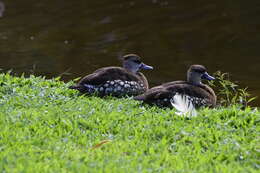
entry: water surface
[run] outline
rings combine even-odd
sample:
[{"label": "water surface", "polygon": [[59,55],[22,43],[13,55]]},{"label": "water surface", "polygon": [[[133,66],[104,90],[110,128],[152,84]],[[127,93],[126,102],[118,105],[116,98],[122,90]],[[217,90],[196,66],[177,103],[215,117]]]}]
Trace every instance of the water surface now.
[{"label": "water surface", "polygon": [[187,68],[192,64],[204,64],[211,73],[219,70],[230,73],[233,80],[237,81],[243,86],[248,86],[254,95],[260,95],[260,31],[260,0],[247,1],[241,0],[191,0],[187,1],[171,0],[134,0],[130,1],[120,0],[79,0],[75,1],[69,0],[26,0],[20,1],[8,0],[2,1],[4,5],[4,10],[0,18],[0,67],[5,70],[12,69],[19,74],[23,72],[28,74],[32,73],[53,77],[63,74],[63,79],[68,80],[85,75],[100,67],[120,64],[118,57],[128,53],[135,53],[140,55],[144,62],[155,67],[153,71],[145,72],[152,86],[165,82],[185,78]]}]

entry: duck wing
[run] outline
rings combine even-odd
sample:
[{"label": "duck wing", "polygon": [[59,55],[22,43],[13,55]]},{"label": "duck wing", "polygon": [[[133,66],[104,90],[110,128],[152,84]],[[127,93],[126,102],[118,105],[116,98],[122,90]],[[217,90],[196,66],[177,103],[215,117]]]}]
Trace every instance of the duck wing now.
[{"label": "duck wing", "polygon": [[187,82],[188,83],[175,84],[177,85],[171,85],[167,87],[167,90],[172,92],[174,93],[178,93],[184,96],[186,96],[191,100],[193,105],[197,108],[197,107],[206,106],[211,107],[215,105],[214,97],[212,97],[211,93],[206,90],[205,90],[204,86],[200,86],[192,85]]},{"label": "duck wing", "polygon": [[136,100],[141,101],[142,101],[147,104],[152,105],[156,105],[162,107],[167,107],[171,106],[170,99],[171,99],[173,95],[174,94],[165,88],[161,86],[157,86],[157,87],[152,88],[148,90],[148,91],[143,94],[139,95],[133,98]]},{"label": "duck wing", "polygon": [[171,98],[175,93],[175,91],[168,88],[172,88],[170,87],[173,86],[177,84],[181,84],[186,82],[184,81],[174,81],[172,82],[164,83],[164,84],[157,86],[154,87],[148,90],[143,94],[135,97],[134,99],[137,100],[142,101],[147,103],[154,102],[159,99]]},{"label": "duck wing", "polygon": [[108,81],[118,80],[127,81],[138,81],[138,76],[128,71],[123,68],[119,67],[106,67],[97,70],[91,74],[88,75],[81,79],[78,85],[100,85],[105,83]]}]

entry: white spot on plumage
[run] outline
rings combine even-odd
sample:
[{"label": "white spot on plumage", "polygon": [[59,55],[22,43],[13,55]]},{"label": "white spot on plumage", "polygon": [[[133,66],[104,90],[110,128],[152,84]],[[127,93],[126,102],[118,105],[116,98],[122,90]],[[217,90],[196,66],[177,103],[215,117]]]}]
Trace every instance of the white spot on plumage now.
[{"label": "white spot on plumage", "polygon": [[112,88],[106,88],[105,91],[106,93],[110,93],[112,90]]},{"label": "white spot on plumage", "polygon": [[130,82],[131,85],[135,85],[137,83],[133,81]]},{"label": "white spot on plumage", "polygon": [[129,84],[125,84],[124,87],[126,88],[130,88],[130,85]]}]

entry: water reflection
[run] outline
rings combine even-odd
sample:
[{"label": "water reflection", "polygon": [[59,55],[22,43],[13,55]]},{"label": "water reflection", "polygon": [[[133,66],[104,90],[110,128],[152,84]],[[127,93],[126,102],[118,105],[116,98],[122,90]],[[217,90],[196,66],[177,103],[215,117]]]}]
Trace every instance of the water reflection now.
[{"label": "water reflection", "polygon": [[0,1],[0,17],[4,17],[3,16],[5,10],[5,6],[4,2]]},{"label": "water reflection", "polygon": [[55,76],[70,69],[71,75],[63,77],[65,81],[79,76],[83,76],[102,66],[120,65],[116,57],[124,54],[135,53],[143,57],[144,61],[154,66],[155,70],[151,73],[146,74],[152,86],[167,81],[185,79],[186,69],[193,63],[206,65],[210,73],[219,70],[231,73],[233,79],[237,80],[244,86],[248,86],[252,89],[254,94],[260,94],[260,81],[258,77],[260,73],[260,55],[259,51],[260,39],[259,29],[260,25],[260,0],[251,0],[250,3],[243,0],[237,0],[234,4],[233,0],[197,0],[187,2],[174,0],[133,0],[129,1],[119,0],[101,0],[97,1],[89,0],[55,0],[51,1],[43,0],[36,1],[32,0],[25,0],[21,1],[5,1],[8,8],[0,22],[0,68],[7,69],[13,69],[17,72],[29,72],[35,66],[34,72],[39,75]]}]

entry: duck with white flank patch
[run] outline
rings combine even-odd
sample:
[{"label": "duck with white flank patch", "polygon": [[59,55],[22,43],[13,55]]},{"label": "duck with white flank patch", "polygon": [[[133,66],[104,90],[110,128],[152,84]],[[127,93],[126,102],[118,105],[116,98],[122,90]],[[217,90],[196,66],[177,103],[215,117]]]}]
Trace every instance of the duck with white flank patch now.
[{"label": "duck with white flank patch", "polygon": [[154,68],[145,64],[141,61],[139,56],[134,54],[129,54],[122,57],[123,62],[123,67],[107,67],[101,68],[88,75],[81,79],[77,85],[69,87],[70,89],[74,89],[78,90],[82,93],[87,94],[96,94],[102,97],[108,95],[117,97],[128,96],[135,96],[144,93],[149,87],[148,82],[145,76],[139,71],[143,69],[146,70],[150,70]]},{"label": "duck with white flank patch", "polygon": [[[211,80],[216,79],[208,74],[205,67],[201,65],[191,65],[187,73],[187,81],[176,81],[170,82],[151,88],[141,95],[135,97],[134,100],[138,100],[151,105],[156,105],[160,107],[174,107],[178,110],[182,112],[186,112],[190,110],[182,110],[187,109],[202,107],[216,107],[216,96],[212,88],[202,83],[202,79]],[[184,96],[184,100],[180,98]],[[186,104],[188,105],[181,105]]]}]

